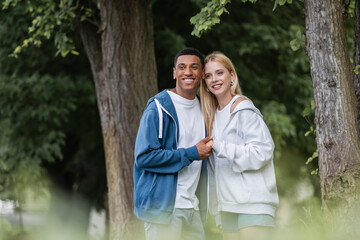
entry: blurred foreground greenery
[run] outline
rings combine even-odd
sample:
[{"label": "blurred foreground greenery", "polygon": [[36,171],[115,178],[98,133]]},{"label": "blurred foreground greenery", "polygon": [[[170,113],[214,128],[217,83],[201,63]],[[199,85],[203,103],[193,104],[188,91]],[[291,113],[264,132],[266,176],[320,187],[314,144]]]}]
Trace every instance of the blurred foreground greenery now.
[{"label": "blurred foreground greenery", "polygon": [[[332,229],[325,225],[321,215],[320,204],[317,198],[312,197],[300,202],[293,202],[289,199],[281,199],[282,204],[278,212],[276,219],[277,225],[274,229],[270,230],[264,239],[271,240],[297,240],[304,239],[311,240],[330,239],[338,240],[343,239],[352,240],[356,240],[360,237],[358,229],[354,229],[352,234],[344,233],[336,229]],[[53,215],[44,215],[44,221],[41,226],[33,227],[25,227],[22,229],[18,226],[13,226],[6,220],[0,217],[0,240],[38,240],[42,239],[53,240],[62,240],[66,239],[77,240],[84,240],[107,239],[106,236],[92,236],[80,226],[89,222],[84,218],[70,219],[72,218],[60,219],[65,213],[58,212]],[[208,240],[222,240],[220,229],[215,227],[213,218],[209,217],[208,221],[205,226],[207,237]],[[138,221],[139,226],[137,234],[134,240],[144,240],[144,233],[142,227],[142,223]],[[83,203],[79,200],[75,206],[78,215],[83,217],[87,214],[81,210]],[[57,199],[63,204],[71,204],[68,199]]]},{"label": "blurred foreground greenery", "polygon": [[[321,216],[321,205],[315,189],[312,183],[314,176],[309,174],[305,165],[299,161],[297,165],[290,161],[290,157],[297,158],[302,158],[301,154],[290,148],[285,148],[281,157],[275,162],[278,186],[280,195],[280,206],[277,212],[275,220],[277,226],[274,230],[270,232],[269,239],[299,239],[306,236],[309,240],[316,239],[328,239],[328,233],[332,238],[335,233],[340,235],[331,229],[327,229],[323,224]],[[27,226],[25,220],[23,227],[16,225],[12,226],[8,221],[3,218],[0,221],[1,236],[0,240],[23,239],[35,240],[42,239],[56,240],[61,239],[85,240],[86,239],[107,239],[106,232],[96,236],[92,235],[89,229],[93,223],[89,216],[88,202],[79,196],[68,195],[64,192],[58,190],[39,195],[29,193],[22,198],[27,200],[22,204],[23,210],[23,214],[40,213],[42,219],[38,225],[34,226]],[[208,221],[205,225],[207,239],[212,240],[218,240],[222,239],[220,230],[215,226],[214,219],[209,215]],[[139,224],[138,240],[144,240],[144,232],[141,221],[133,224]],[[347,239],[357,239],[348,237]],[[37,212],[33,210],[38,208]]]}]

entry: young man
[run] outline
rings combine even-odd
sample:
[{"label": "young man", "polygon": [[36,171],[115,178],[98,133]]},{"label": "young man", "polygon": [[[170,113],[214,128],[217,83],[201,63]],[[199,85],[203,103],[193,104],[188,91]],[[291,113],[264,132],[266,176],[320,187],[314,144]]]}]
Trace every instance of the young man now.
[{"label": "young man", "polygon": [[[199,207],[206,210],[207,181],[206,170],[206,161],[199,161],[209,158],[212,146],[212,141],[210,137],[205,138],[206,132],[199,101],[196,95],[200,82],[203,76],[204,58],[198,50],[191,48],[185,48],[175,56],[173,74],[176,84],[174,89],[162,91],[149,100],[142,116],[135,145],[134,188],[135,216],[144,221],[146,240],[173,239],[205,239],[205,236],[200,216]],[[198,204],[203,199],[197,196],[199,192],[205,197],[205,204]]]}]

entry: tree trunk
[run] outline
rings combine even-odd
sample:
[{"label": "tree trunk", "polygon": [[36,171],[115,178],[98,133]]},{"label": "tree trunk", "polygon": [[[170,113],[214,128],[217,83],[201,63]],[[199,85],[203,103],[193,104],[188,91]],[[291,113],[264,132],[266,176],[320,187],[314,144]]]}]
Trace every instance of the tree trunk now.
[{"label": "tree trunk", "polygon": [[[354,37],[354,59],[353,57],[354,63],[354,67],[355,67],[360,64],[360,0],[356,0],[355,3],[355,8]],[[355,75],[354,74],[354,78],[355,94],[357,99],[358,113],[358,124],[359,134],[360,132],[360,73]],[[360,72],[360,68],[359,71]]]},{"label": "tree trunk", "polygon": [[[322,201],[324,212],[331,215],[344,224],[340,226],[347,232],[352,231],[346,227],[351,225],[344,222],[345,217],[354,224],[358,224],[355,219],[357,212],[353,210],[358,206],[360,195],[360,182],[359,177],[360,155],[359,138],[357,124],[357,114],[356,101],[353,82],[353,67],[348,56],[348,50],[346,38],[343,0],[305,0],[307,51],[310,62],[311,74],[313,82],[316,111],[315,117],[316,129],[316,138],[319,156],[319,171],[322,194]],[[350,217],[352,210],[354,214]]]},{"label": "tree trunk", "polygon": [[[133,212],[133,180],[134,146],[139,122],[147,100],[157,92],[157,78],[154,48],[151,4],[151,0],[101,0],[100,5],[100,11],[101,23],[100,28],[95,31],[85,24],[81,24],[81,35],[92,69],[94,77],[103,136],[105,154],[108,189],[109,218],[110,230],[110,239],[116,240],[134,239],[134,234],[139,232]],[[99,34],[95,35],[97,30]]]}]

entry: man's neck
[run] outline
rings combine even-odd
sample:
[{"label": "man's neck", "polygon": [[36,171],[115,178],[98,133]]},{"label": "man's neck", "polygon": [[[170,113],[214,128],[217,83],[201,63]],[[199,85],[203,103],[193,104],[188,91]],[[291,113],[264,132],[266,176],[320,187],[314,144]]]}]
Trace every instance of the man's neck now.
[{"label": "man's neck", "polygon": [[180,91],[178,89],[174,88],[170,90],[172,92],[182,97],[187,99],[192,100],[196,97],[196,94],[197,92],[192,93]]}]

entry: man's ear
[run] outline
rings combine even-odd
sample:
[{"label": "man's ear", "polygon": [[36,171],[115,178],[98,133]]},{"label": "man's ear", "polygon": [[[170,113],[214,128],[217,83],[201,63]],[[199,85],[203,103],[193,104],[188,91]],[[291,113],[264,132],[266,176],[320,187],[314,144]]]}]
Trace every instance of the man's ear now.
[{"label": "man's ear", "polygon": [[175,70],[176,72],[175,67],[173,67],[173,79],[176,79],[175,72]]}]

